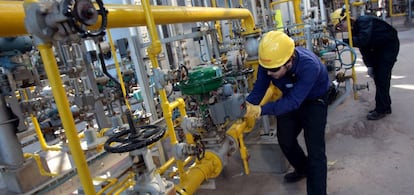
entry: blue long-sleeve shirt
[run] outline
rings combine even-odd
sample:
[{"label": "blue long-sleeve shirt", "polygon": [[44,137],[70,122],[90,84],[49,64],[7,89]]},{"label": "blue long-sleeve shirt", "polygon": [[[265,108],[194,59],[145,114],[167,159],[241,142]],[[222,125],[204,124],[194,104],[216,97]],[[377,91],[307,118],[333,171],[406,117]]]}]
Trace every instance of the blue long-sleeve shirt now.
[{"label": "blue long-sleeve shirt", "polygon": [[330,83],[326,67],[313,52],[301,47],[295,47],[295,57],[293,61],[292,67],[281,79],[276,79],[268,75],[266,70],[261,66],[258,67],[257,79],[251,92],[246,99],[250,104],[258,105],[262,99],[271,82],[283,92],[282,98],[274,102],[270,102],[262,106],[262,110],[261,115],[275,115],[277,116],[298,109],[301,104],[306,100],[311,100],[316,99],[327,93]]}]

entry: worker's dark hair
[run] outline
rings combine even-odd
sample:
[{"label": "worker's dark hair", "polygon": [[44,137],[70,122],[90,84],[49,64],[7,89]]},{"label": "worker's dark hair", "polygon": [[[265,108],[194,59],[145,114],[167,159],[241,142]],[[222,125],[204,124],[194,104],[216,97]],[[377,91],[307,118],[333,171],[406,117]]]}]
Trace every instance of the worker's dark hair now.
[{"label": "worker's dark hair", "polygon": [[343,6],[340,14],[341,17],[345,16],[345,12],[346,10],[345,6]]}]

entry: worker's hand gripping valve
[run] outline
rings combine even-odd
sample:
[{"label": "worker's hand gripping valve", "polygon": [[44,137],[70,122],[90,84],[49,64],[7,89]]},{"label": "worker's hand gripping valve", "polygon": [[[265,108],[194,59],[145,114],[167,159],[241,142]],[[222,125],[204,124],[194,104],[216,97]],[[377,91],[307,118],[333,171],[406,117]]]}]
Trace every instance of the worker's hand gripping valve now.
[{"label": "worker's hand gripping valve", "polygon": [[255,118],[255,119],[259,117],[260,117],[261,113],[261,106],[251,104],[248,102],[246,102],[246,114],[243,116],[246,118]]}]

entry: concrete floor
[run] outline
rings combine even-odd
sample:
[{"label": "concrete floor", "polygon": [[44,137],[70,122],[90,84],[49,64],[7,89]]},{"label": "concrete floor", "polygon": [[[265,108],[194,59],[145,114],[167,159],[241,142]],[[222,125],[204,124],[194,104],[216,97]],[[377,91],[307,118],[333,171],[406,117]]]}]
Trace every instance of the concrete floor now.
[{"label": "concrete floor", "polygon": [[[378,121],[368,121],[365,117],[368,111],[374,107],[375,86],[372,80],[365,75],[366,69],[359,54],[356,69],[358,76],[358,83],[367,83],[372,87],[368,90],[358,91],[358,100],[354,100],[353,96],[349,96],[345,102],[329,113],[326,137],[328,165],[327,193],[333,195],[405,195],[414,194],[414,169],[412,168],[414,159],[414,129],[412,125],[414,120],[414,107],[412,103],[414,96],[414,68],[413,64],[414,38],[414,28],[407,28],[397,24],[401,45],[398,60],[394,67],[393,72],[391,92],[393,113],[385,118]],[[215,189],[201,189],[197,191],[196,195],[206,195],[210,194],[221,195],[249,195],[253,194],[258,195],[276,194],[281,195],[297,195],[306,194],[306,180],[291,184],[283,183],[283,174],[277,173],[264,173],[254,172],[248,175],[243,175],[243,169],[239,166],[232,167],[228,166],[219,177],[214,180]]]}]

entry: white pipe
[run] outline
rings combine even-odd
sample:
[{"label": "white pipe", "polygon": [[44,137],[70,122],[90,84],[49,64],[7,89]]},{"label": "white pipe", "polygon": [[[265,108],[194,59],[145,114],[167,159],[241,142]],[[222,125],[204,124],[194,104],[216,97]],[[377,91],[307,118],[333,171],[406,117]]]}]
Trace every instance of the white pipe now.
[{"label": "white pipe", "polygon": [[307,10],[310,12],[313,12],[314,14],[313,13],[314,17],[314,21],[319,21],[318,7],[314,6],[315,7],[311,7]]},{"label": "white pipe", "polygon": [[302,1],[303,9],[303,16],[307,17],[305,19],[308,17],[308,12],[309,4],[310,4],[309,0],[304,0]]},{"label": "white pipe", "polygon": [[325,7],[324,2],[323,0],[319,0],[320,11],[321,17],[322,25],[326,26],[327,22],[326,24],[327,19]]},{"label": "white pipe", "polygon": [[255,23],[256,26],[258,21],[257,11],[257,7],[256,0],[251,0],[250,3],[251,1],[252,13]]},{"label": "white pipe", "polygon": [[264,6],[264,0],[260,0],[262,13],[263,25],[263,29],[267,29],[266,30],[268,29],[267,25],[266,14],[267,12],[265,7]]}]

